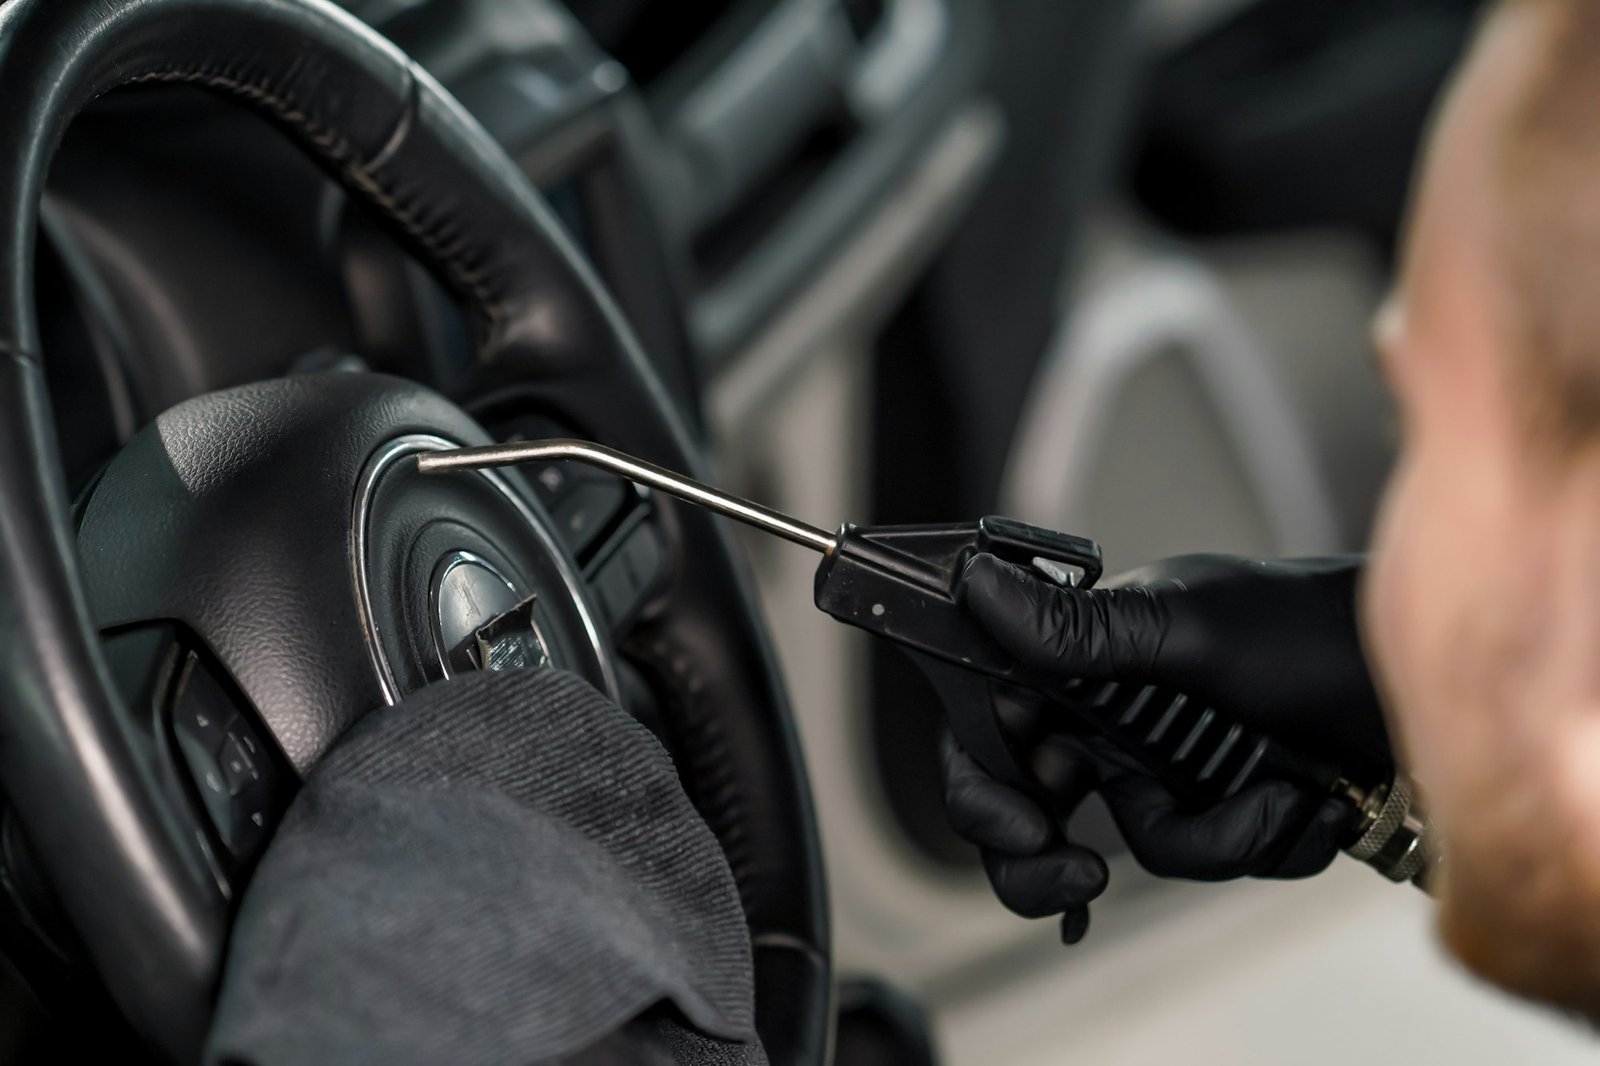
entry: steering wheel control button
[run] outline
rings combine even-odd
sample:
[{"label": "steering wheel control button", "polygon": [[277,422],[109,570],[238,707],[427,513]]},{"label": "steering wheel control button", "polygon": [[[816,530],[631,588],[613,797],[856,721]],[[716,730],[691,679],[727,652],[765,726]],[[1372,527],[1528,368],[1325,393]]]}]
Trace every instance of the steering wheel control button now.
[{"label": "steering wheel control button", "polygon": [[224,742],[219,756],[219,760],[230,797],[237,797],[260,779],[260,773],[250,752],[251,742],[239,732],[230,732]]},{"label": "steering wheel control button", "polygon": [[573,552],[581,557],[594,543],[625,505],[628,491],[624,483],[603,474],[600,479],[586,478],[555,508],[555,517],[558,530]]},{"label": "steering wheel control button", "polygon": [[[542,503],[554,518],[557,533],[579,561],[587,561],[589,554],[601,547],[601,537],[616,524],[616,520],[639,495],[631,483],[603,470],[572,461],[557,460],[530,464],[526,471],[527,478]],[[511,441],[535,440],[568,436],[568,430],[547,418],[526,416],[499,429]]]},{"label": "steering wheel control button", "polygon": [[222,832],[225,843],[235,855],[248,856],[258,850],[266,838],[271,819],[271,795],[264,792],[259,795],[247,794],[235,803],[231,810],[227,826]]},{"label": "steering wheel control button", "polygon": [[553,507],[567,489],[570,476],[565,463],[546,463],[533,471],[532,478],[541,500],[548,507]]},{"label": "steering wheel control button", "polygon": [[183,686],[173,709],[173,726],[178,746],[208,813],[214,821],[225,811],[231,794],[219,757],[236,714],[231,701],[214,676],[196,657],[191,656]]},{"label": "steering wheel control button", "polygon": [[659,532],[651,522],[641,522],[593,572],[591,583],[614,630],[623,630],[635,620],[649,600],[664,584],[667,571],[667,552]]},{"label": "steering wheel control button", "polygon": [[172,729],[181,757],[212,826],[228,851],[240,859],[252,855],[261,844],[271,823],[277,784],[275,766],[254,729],[238,711],[238,701],[229,694],[214,671],[199,655],[190,654],[180,690],[172,706]]},{"label": "steering wheel control button", "polygon": [[[218,705],[198,705],[191,699],[175,711],[174,726],[178,742],[186,757],[192,760],[201,760],[203,765],[213,765],[226,737],[226,728],[231,722],[232,712],[220,710]],[[220,716],[224,713],[228,714],[230,722],[224,722]]]}]

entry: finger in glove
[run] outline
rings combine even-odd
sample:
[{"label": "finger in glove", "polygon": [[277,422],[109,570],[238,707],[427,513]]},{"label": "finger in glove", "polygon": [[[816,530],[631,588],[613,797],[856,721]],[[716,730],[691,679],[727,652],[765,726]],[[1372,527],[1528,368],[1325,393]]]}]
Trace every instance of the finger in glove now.
[{"label": "finger in glove", "polygon": [[[1148,871],[1162,877],[1214,882],[1246,876],[1270,876],[1291,853],[1323,805],[1322,799],[1299,787],[1278,781],[1262,782],[1216,805],[1197,812],[1187,812],[1161,783],[1150,777],[1129,774],[1106,781],[1101,791],[1133,855]],[[1309,851],[1296,861],[1312,866],[1319,855]]]},{"label": "finger in glove", "polygon": [[1299,838],[1273,869],[1258,876],[1289,880],[1310,877],[1320,873],[1327,868],[1351,839],[1356,812],[1350,803],[1343,798],[1331,796],[1325,799]]},{"label": "finger in glove", "polygon": [[1009,856],[987,850],[983,854],[984,865],[995,894],[1008,909],[1025,918],[1042,918],[1083,908],[1105,891],[1108,879],[1106,864],[1098,854],[1076,845],[1062,844],[1039,855],[1021,857]]},{"label": "finger in glove", "polygon": [[1045,738],[1037,743],[1029,757],[1029,766],[1050,801],[1052,814],[1063,828],[1090,794],[1099,787],[1102,779],[1099,762],[1085,749],[1083,740],[1073,735],[1057,734]]},{"label": "finger in glove", "polygon": [[997,642],[1026,666],[1065,677],[1109,679],[1120,671],[1148,665],[1164,626],[1156,601],[1143,588],[1083,590],[1067,589],[1041,580],[1028,571],[982,553],[970,560],[963,573],[960,590],[961,601]]},{"label": "finger in glove", "polygon": [[1049,846],[1057,835],[1050,815],[1028,796],[993,779],[968,755],[946,737],[942,745],[945,795],[947,816],[954,831],[963,839],[985,849],[1012,856],[1028,856],[1038,854]]},{"label": "finger in glove", "polygon": [[1060,937],[1062,944],[1070,946],[1082,941],[1087,933],[1090,923],[1090,911],[1086,905],[1066,911],[1060,918]]}]

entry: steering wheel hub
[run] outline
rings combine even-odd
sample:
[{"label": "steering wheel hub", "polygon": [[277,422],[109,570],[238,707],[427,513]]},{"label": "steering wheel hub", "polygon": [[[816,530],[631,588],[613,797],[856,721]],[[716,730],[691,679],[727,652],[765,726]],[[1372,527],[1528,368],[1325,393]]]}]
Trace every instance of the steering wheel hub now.
[{"label": "steering wheel hub", "polygon": [[457,446],[438,435],[412,434],[390,441],[375,452],[358,481],[351,520],[351,560],[364,631],[385,700],[392,703],[427,683],[469,669],[552,665],[584,675],[601,690],[617,695],[610,657],[581,578],[532,493],[504,471],[460,478],[429,478],[416,472],[415,456]]},{"label": "steering wheel hub", "polygon": [[610,650],[577,569],[534,494],[513,471],[455,478],[424,477],[416,470],[415,456],[488,438],[462,410],[422,386],[378,375],[337,373],[264,382],[197,398],[162,414],[110,463],[80,506],[79,542],[91,604],[103,629],[172,621],[186,628],[238,683],[294,765],[303,771],[359,715],[471,666],[479,632],[497,619],[495,665],[549,663],[578,673],[612,696],[616,693]]}]

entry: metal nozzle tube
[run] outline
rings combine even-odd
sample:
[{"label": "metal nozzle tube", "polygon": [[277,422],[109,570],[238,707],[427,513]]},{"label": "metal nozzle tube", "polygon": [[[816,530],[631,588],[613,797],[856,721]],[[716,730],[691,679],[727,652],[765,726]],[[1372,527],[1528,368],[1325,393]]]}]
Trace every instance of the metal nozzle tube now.
[{"label": "metal nozzle tube", "polygon": [[826,555],[832,555],[839,543],[834,535],[753,502],[735,497],[666,469],[594,443],[574,439],[540,440],[425,453],[418,458],[418,470],[425,475],[513,466],[542,461],[572,461],[603,469]]}]

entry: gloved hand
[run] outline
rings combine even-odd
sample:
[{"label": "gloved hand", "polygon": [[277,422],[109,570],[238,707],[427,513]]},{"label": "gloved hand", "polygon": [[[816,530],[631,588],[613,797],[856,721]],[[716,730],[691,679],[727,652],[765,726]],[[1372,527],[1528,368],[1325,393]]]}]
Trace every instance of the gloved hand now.
[{"label": "gloved hand", "polygon": [[1049,790],[1054,811],[994,780],[958,751],[946,758],[947,803],[956,831],[985,849],[987,869],[1003,901],[1020,913],[1043,914],[1050,903],[1067,902],[1064,938],[1087,923],[1080,914],[1089,897],[1065,898],[1060,885],[1088,885],[1097,869],[1083,849],[1063,845],[1057,828],[1090,790],[1101,791],[1135,858],[1160,876],[1216,881],[1244,876],[1304,877],[1324,869],[1345,841],[1351,819],[1348,805],[1286,782],[1264,781],[1206,810],[1186,810],[1156,778],[1101,737],[1067,734],[1073,727],[1073,682],[1082,679],[1182,690],[1247,728],[1340,767],[1361,780],[1384,780],[1393,768],[1383,717],[1360,648],[1354,611],[1360,559],[1267,563],[1220,556],[1185,556],[1136,571],[1101,589],[1068,591],[986,555],[973,560],[963,578],[964,603],[999,643],[1033,670],[1062,681],[1033,697],[1013,692],[996,703],[1003,722],[1047,737],[1033,746],[1032,763]]},{"label": "gloved hand", "polygon": [[[956,834],[979,847],[988,878],[997,897],[1006,907],[1026,919],[1059,915],[1063,943],[1076,943],[1085,935],[1089,921],[1088,904],[1105,890],[1109,877],[1104,859],[1092,850],[1067,842],[1062,828],[1072,812],[1101,781],[1091,760],[1078,757],[1055,761],[1049,784],[1051,802],[1049,811],[1029,796],[993,779],[946,734],[942,746],[946,811]],[[1036,704],[1030,694],[994,687],[990,690],[999,714],[1029,716]]]}]

